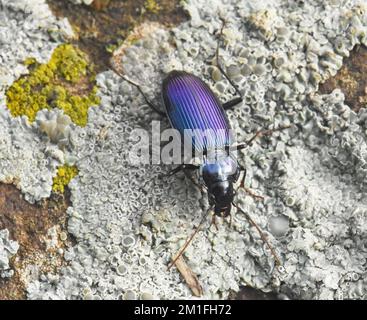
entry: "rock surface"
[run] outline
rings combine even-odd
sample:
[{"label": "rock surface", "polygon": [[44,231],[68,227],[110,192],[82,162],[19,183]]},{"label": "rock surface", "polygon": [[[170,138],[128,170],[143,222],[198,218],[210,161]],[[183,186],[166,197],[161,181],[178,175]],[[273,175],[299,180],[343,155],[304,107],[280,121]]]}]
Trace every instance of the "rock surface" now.
[{"label": "rock surface", "polygon": [[[265,197],[264,202],[256,201],[242,190],[238,191],[236,201],[267,233],[284,266],[281,270],[274,269],[274,260],[254,229],[240,213],[233,212],[233,224],[220,221],[218,232],[207,224],[184,254],[188,264],[203,286],[204,298],[226,298],[241,285],[303,299],[366,299],[367,278],[366,271],[367,202],[365,198],[367,161],[366,112],[363,107],[357,112],[345,103],[344,95],[339,89],[327,94],[318,93],[319,84],[335,75],[355,45],[367,45],[367,2],[338,0],[297,2],[284,0],[270,1],[213,1],[210,7],[205,0],[190,0],[184,3],[191,20],[171,29],[157,28],[125,48],[123,56],[115,60],[129,77],[143,84],[143,89],[150,98],[157,101],[162,77],[171,69],[183,69],[202,77],[224,102],[234,95],[230,86],[210,62],[215,53],[222,16],[226,21],[220,53],[220,60],[243,94],[244,102],[226,113],[240,141],[246,141],[257,129],[292,124],[292,128],[259,140],[241,154],[240,161],[247,169],[246,186]],[[64,257],[68,263],[55,278],[45,275],[29,282],[27,290],[29,299],[100,299],[143,298],[147,296],[165,299],[192,298],[191,292],[173,267],[168,273],[167,265],[200,220],[208,205],[207,197],[180,175],[161,180],[161,173],[170,170],[172,166],[134,165],[129,158],[129,152],[136,142],[133,130],[139,128],[150,130],[151,121],[159,118],[149,110],[138,91],[109,70],[96,75],[101,105],[89,109],[87,126],[83,127],[73,126],[65,156],[77,166],[79,173],[70,183],[72,205],[68,209],[68,231],[76,238],[76,244],[65,251]],[[0,68],[6,69],[7,78],[0,92],[1,118],[0,180],[20,181],[18,185],[30,201],[48,197],[59,160],[53,158],[53,165],[38,160],[52,142],[41,139],[36,123],[30,126],[26,118],[12,118],[2,97],[6,87],[26,70],[20,63],[28,56],[49,57],[54,46],[48,33],[41,28],[33,29],[46,21],[56,28],[60,25],[46,9],[41,19],[22,1],[1,1],[9,34],[19,33],[24,41],[17,45],[21,57],[10,55],[0,60]],[[31,11],[32,23],[12,24],[8,17],[25,17]],[[38,34],[38,51],[28,48],[30,34]],[[16,52],[15,42],[7,41],[9,52]],[[161,120],[161,129],[169,127],[168,121]],[[45,7],[43,1],[33,1],[35,6]]]}]

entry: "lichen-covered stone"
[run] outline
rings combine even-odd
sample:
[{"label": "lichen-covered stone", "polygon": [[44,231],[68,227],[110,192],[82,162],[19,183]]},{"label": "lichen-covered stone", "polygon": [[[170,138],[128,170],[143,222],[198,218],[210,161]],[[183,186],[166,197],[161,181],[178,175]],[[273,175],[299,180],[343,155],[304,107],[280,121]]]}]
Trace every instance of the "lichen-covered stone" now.
[{"label": "lichen-covered stone", "polygon": [[[186,261],[201,283],[205,298],[227,298],[229,293],[245,284],[267,292],[274,291],[291,297],[318,299],[363,298],[366,290],[366,178],[366,111],[361,109],[357,114],[345,103],[343,94],[338,90],[326,95],[317,94],[319,83],[334,74],[340,68],[342,60],[356,44],[366,44],[367,17],[364,2],[338,0],[297,2],[284,0],[270,1],[213,1],[209,7],[205,0],[188,0],[185,5],[191,16],[190,21],[170,30],[159,28],[125,48],[120,64],[129,77],[143,84],[143,91],[157,103],[162,79],[165,73],[178,66],[203,78],[224,102],[233,96],[232,88],[223,77],[213,77],[208,61],[215,55],[218,37],[214,34],[223,26],[219,14],[227,20],[219,59],[225,68],[234,71],[236,82],[245,98],[243,103],[226,113],[240,141],[244,141],[260,128],[292,124],[292,128],[259,140],[241,154],[240,160],[247,170],[246,186],[265,197],[264,202],[256,201],[242,190],[238,190],[236,201],[266,232],[283,263],[283,268],[274,269],[274,261],[256,231],[240,213],[233,211],[232,225],[220,220],[218,232],[207,222],[185,253]],[[69,146],[65,150],[69,159],[74,157],[79,173],[70,183],[72,205],[68,210],[68,230],[76,238],[77,244],[64,253],[70,264],[62,269],[57,280],[51,282],[46,275],[29,283],[28,298],[101,299],[136,299],[147,293],[160,299],[191,298],[191,292],[175,269],[167,270],[167,264],[182,245],[208,207],[207,196],[180,175],[161,179],[172,166],[134,165],[129,162],[129,152],[136,142],[130,133],[136,128],[150,128],[151,121],[156,118],[136,89],[111,72],[97,74],[100,102],[99,108],[90,108],[86,126],[72,128]],[[0,119],[8,132],[7,140],[24,137],[25,123],[11,119],[9,113],[4,113]],[[265,10],[278,13],[264,24],[273,28],[257,31],[266,16],[255,16]],[[16,150],[2,150],[1,155],[8,154],[6,166],[14,166]],[[43,136],[40,145],[31,144],[35,150],[55,146]],[[37,123],[33,129],[27,128],[33,140],[40,131]],[[38,178],[33,180],[25,190],[31,193]],[[161,129],[169,127],[169,122],[162,120]],[[25,166],[24,173],[31,173],[30,167]],[[30,151],[28,159],[34,159],[35,154]]]},{"label": "lichen-covered stone", "polygon": [[27,58],[32,57],[36,58],[40,63],[45,63],[50,57],[51,52],[59,43],[67,38],[72,37],[73,33],[70,25],[66,19],[58,20],[53,16],[44,0],[1,0],[0,25],[0,44],[1,48],[0,57],[0,102],[4,97],[4,90],[16,79],[21,75],[26,73],[27,70],[23,63]]},{"label": "lichen-covered stone", "polygon": [[[99,99],[96,95],[96,88],[93,83],[94,81],[94,75],[86,56],[78,49],[68,44],[63,44],[56,48],[53,53],[49,62],[45,64],[39,64],[33,59],[28,59],[24,62],[30,70],[29,75],[25,76],[14,82],[6,92],[7,101],[7,106],[13,116],[17,116],[26,115],[31,123],[34,121],[39,110],[46,109],[58,108],[63,110],[65,114],[69,115],[71,119],[75,124],[83,126],[87,123],[88,108],[99,103]],[[78,93],[78,86],[82,86],[81,90]]]},{"label": "lichen-covered stone", "polygon": [[[51,83],[44,84],[55,74],[61,74],[70,80],[63,83],[69,91],[74,85],[71,81],[79,77],[84,78],[85,64],[83,56],[68,45],[59,46],[61,40],[65,39],[65,35],[71,36],[70,26],[66,20],[58,21],[51,13],[48,7],[43,0],[26,1],[22,0],[12,1],[0,0],[0,37],[2,41],[0,56],[0,124],[1,148],[0,167],[0,181],[8,183],[12,182],[24,193],[26,201],[34,202],[50,196],[53,180],[58,166],[65,163],[73,165],[72,157],[67,153],[70,146],[69,139],[72,135],[75,125],[68,125],[62,120],[65,116],[62,109],[47,109],[39,110],[43,105],[37,104],[53,97],[41,96],[40,91],[45,90],[44,85],[52,91]],[[7,104],[6,92],[11,92],[11,86],[18,86],[18,93],[10,104],[13,111],[21,110],[20,115],[14,118],[11,114]],[[76,109],[70,113],[76,112],[76,118],[80,125],[87,120],[87,110],[81,113]],[[74,66],[64,58],[73,58],[73,62],[78,62],[78,68],[81,72],[74,72]],[[64,90],[60,83],[54,83],[53,89],[58,88],[59,92]],[[37,121],[30,123],[27,113]],[[72,105],[76,107],[79,102],[79,97]],[[51,58],[52,52],[56,48],[56,54]],[[28,72],[32,73],[24,76],[20,76]],[[4,77],[9,80],[1,82]],[[57,67],[62,71],[54,71]],[[52,64],[53,71],[48,67]],[[35,102],[36,106],[28,102]],[[20,79],[12,83],[16,78]],[[26,79],[31,80],[28,84]],[[57,101],[67,102],[59,99]],[[18,85],[23,84],[24,88]],[[32,70],[27,70],[27,66]]]}]

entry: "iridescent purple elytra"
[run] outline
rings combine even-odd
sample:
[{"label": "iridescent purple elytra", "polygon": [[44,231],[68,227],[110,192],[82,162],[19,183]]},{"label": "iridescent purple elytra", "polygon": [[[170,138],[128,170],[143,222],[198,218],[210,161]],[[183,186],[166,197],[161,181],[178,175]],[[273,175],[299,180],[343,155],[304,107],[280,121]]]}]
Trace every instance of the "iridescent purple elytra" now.
[{"label": "iridescent purple elytra", "polygon": [[[185,132],[183,131],[189,129],[194,130],[192,142],[195,149],[199,151],[219,149],[231,145],[230,126],[224,110],[218,99],[206,83],[199,78],[193,75],[183,71],[171,71],[164,80],[162,86],[162,96],[167,115],[173,128],[177,129],[183,138]],[[215,137],[204,133],[211,131],[215,133]]]}]

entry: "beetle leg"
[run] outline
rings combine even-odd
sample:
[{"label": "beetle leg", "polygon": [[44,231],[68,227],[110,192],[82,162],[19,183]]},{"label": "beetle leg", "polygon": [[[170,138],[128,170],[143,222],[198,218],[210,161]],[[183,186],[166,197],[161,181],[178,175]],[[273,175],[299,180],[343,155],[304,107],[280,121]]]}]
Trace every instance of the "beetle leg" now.
[{"label": "beetle leg", "polygon": [[216,63],[217,67],[221,73],[227,80],[235,90],[237,95],[239,95],[239,97],[237,97],[229,101],[225,102],[222,106],[225,110],[229,109],[242,102],[243,100],[243,95],[235,84],[229,77],[224,70],[219,61],[219,56],[220,38],[222,37],[225,24],[225,20],[221,19],[223,23],[221,28],[219,38],[217,43],[216,54]]},{"label": "beetle leg", "polygon": [[219,231],[218,224],[217,223],[216,216],[215,213],[212,217],[211,225],[209,226],[214,225],[217,231]]},{"label": "beetle leg", "polygon": [[202,218],[199,224],[195,229],[191,236],[188,239],[184,245],[179,251],[173,258],[171,263],[168,266],[167,270],[168,270],[175,264],[177,260],[184,252],[193,239],[200,229],[202,225],[203,225],[209,214],[213,208],[212,206],[211,206],[202,217]]},{"label": "beetle leg", "polygon": [[290,128],[292,126],[288,125],[286,126],[281,126],[275,129],[264,130],[260,130],[255,133],[254,136],[244,143],[239,144],[235,146],[232,146],[228,149],[230,149],[230,151],[236,150],[240,150],[245,148],[249,146],[251,146],[252,143],[256,138],[268,135],[270,135],[274,132],[279,131]]},{"label": "beetle leg", "polygon": [[245,215],[246,219],[250,222],[251,225],[255,227],[259,234],[262,240],[267,246],[269,249],[275,260],[275,262],[278,267],[282,265],[281,261],[273,247],[270,243],[267,237],[262,231],[261,229],[246,211],[243,210],[233,202],[232,201],[233,206],[237,208],[241,213]]},{"label": "beetle leg", "polygon": [[167,117],[166,113],[162,111],[151,102],[146,96],[140,85],[136,82],[130,79],[117,70],[113,65],[111,65],[111,69],[118,75],[123,79],[132,85],[136,87],[143,97],[145,101],[150,108],[161,116],[163,117]]},{"label": "beetle leg", "polygon": [[264,197],[256,194],[250,189],[244,186],[242,188],[251,196],[257,200],[262,201],[264,201]]},{"label": "beetle leg", "polygon": [[227,110],[232,108],[243,101],[243,98],[242,97],[238,97],[238,98],[233,99],[224,103],[222,106],[224,110]]},{"label": "beetle leg", "polygon": [[250,189],[245,186],[245,180],[246,174],[247,172],[245,168],[243,168],[240,164],[240,170],[244,172],[244,174],[241,181],[239,188],[243,188],[247,194],[248,193],[251,196],[257,200],[259,200],[263,201],[264,199],[264,197],[256,194]]},{"label": "beetle leg", "polygon": [[203,187],[196,182],[192,176],[188,174],[188,171],[191,171],[199,169],[199,166],[192,164],[182,164],[168,172],[167,176],[169,177],[181,171],[183,171],[186,177],[190,179],[195,186],[197,186],[203,193]]},{"label": "beetle leg", "polygon": [[200,167],[192,164],[182,164],[175,168],[170,171],[169,170],[168,176],[171,176],[181,171],[188,170],[196,170]]},{"label": "beetle leg", "polygon": [[189,175],[187,171],[188,170],[184,170],[185,176],[189,178],[194,185],[199,188],[201,192],[204,192],[203,186],[196,182],[192,175]]}]

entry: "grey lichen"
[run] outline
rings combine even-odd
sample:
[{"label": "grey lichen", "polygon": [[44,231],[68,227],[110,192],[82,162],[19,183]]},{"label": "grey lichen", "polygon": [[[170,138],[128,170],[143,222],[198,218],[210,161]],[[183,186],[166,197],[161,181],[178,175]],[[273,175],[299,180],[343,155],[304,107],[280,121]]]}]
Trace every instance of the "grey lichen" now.
[{"label": "grey lichen", "polygon": [[21,75],[26,73],[27,70],[23,63],[26,58],[32,57],[36,58],[38,62],[46,62],[49,58],[52,51],[58,44],[62,40],[73,35],[70,25],[66,19],[58,21],[51,13],[50,9],[44,0],[0,0],[0,44],[1,48],[0,57],[0,101],[4,100],[4,89],[8,86]]},{"label": "grey lichen", "polygon": [[9,239],[9,231],[6,229],[2,229],[4,230],[0,230],[0,277],[2,278],[6,278],[10,277],[14,274],[14,270],[10,269],[9,262],[10,258],[14,256],[17,252],[19,248],[19,246],[17,242]]},{"label": "grey lichen", "polygon": [[64,114],[61,110],[50,111],[48,110],[44,110],[38,113],[36,120],[38,126],[41,132],[46,134],[52,143],[59,145],[61,147],[66,146],[70,144],[70,136],[72,129],[72,122],[69,116]]},{"label": "grey lichen", "polygon": [[[58,21],[52,14],[44,0],[36,0],[28,1],[20,0],[14,1],[0,0],[0,41],[1,45],[0,60],[0,153],[0,180],[7,183],[12,182],[24,193],[27,200],[33,202],[50,196],[52,185],[52,180],[56,173],[57,166],[63,163],[65,157],[53,148],[58,137],[62,140],[57,142],[61,145],[65,141],[61,135],[56,136],[56,131],[51,132],[51,128],[43,120],[46,115],[50,118],[54,117],[51,112],[42,111],[38,113],[39,124],[30,124],[26,117],[13,118],[7,109],[5,94],[7,87],[15,80],[28,71],[23,62],[31,56],[40,62],[46,62],[50,57],[53,49],[67,36],[72,36],[72,31],[67,20]],[[52,135],[47,140],[41,132],[46,130]]]}]

